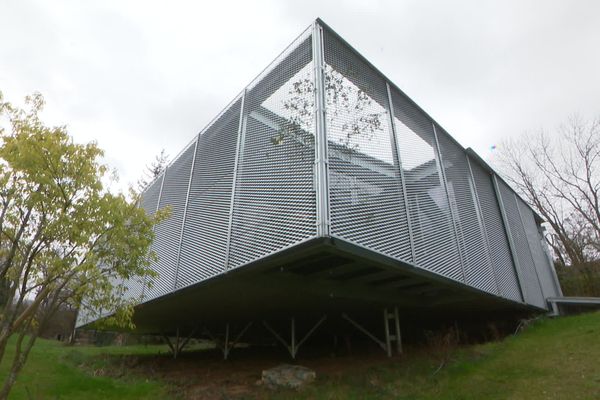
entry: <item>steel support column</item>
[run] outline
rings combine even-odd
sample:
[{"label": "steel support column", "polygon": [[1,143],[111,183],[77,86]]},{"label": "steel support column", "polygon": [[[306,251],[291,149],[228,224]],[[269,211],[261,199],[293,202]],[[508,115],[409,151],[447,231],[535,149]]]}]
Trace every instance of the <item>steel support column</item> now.
[{"label": "steel support column", "polygon": [[395,121],[394,108],[389,84],[386,80],[386,87],[389,107],[390,125],[391,128],[390,133],[392,145],[396,159],[396,163],[398,167],[402,190],[402,196],[407,218],[409,241],[411,249],[412,262],[416,264],[417,262],[414,242],[412,221],[411,218],[403,167],[402,166],[402,162],[400,148]]},{"label": "steel support column", "polygon": [[173,290],[175,290],[177,286],[179,268],[181,253],[181,248],[182,244],[186,220],[190,194],[191,186],[195,164],[198,144],[200,135],[197,135],[194,147],[194,152],[191,165],[190,174],[184,207],[183,214],[182,223],[177,253],[176,268],[176,272],[174,281]]},{"label": "steel support column", "polygon": [[467,283],[465,271],[465,261],[459,238],[459,232],[457,224],[458,219],[455,214],[455,201],[454,197],[451,197],[448,189],[445,171],[443,163],[443,159],[440,146],[436,128],[434,122],[432,122],[435,144],[435,153],[437,161],[438,169],[440,176],[440,181],[446,194],[450,212],[450,217],[455,236],[461,268],[463,280],[464,283]]},{"label": "steel support column", "polygon": [[483,217],[483,212],[481,208],[480,200],[478,194],[475,179],[470,160],[469,154],[465,154],[466,159],[469,172],[469,184],[472,195],[474,201],[477,217],[485,248],[486,248],[486,254],[488,261],[492,274],[496,288],[496,293],[501,296],[500,288],[492,259],[488,235],[487,231]]},{"label": "steel support column", "polygon": [[233,174],[230,202],[228,219],[228,223],[224,267],[225,272],[227,272],[229,268],[232,229],[233,219],[238,172],[239,171],[240,159],[243,155],[245,140],[246,123],[245,112],[245,108],[247,89],[243,89],[241,101],[237,140]]},{"label": "steel support column", "polygon": [[[545,303],[544,290],[540,280],[534,256],[534,252],[531,246],[529,238],[527,237],[526,242],[533,262],[533,267],[535,274],[542,296],[542,302]],[[518,197],[516,193],[513,193],[515,200],[519,217],[524,234],[527,236],[527,231],[519,203]]]},{"label": "steel support column", "polygon": [[330,236],[330,228],[329,194],[328,159],[328,151],[326,127],[325,73],[324,62],[323,30],[316,20],[313,25],[312,36],[312,48],[314,69],[315,91],[315,124],[316,128],[315,137],[315,151],[314,180],[316,196],[316,214],[317,236]]},{"label": "steel support column", "polygon": [[495,194],[498,204],[504,229],[508,242],[510,252],[518,281],[520,294],[521,294],[522,302],[527,303],[526,296],[525,287],[523,283],[522,268],[519,261],[513,237],[511,231],[505,207],[497,177],[494,172],[491,175]]},{"label": "steel support column", "polygon": [[290,335],[290,344],[282,337],[265,321],[262,322],[264,326],[288,351],[293,359],[295,359],[297,355],[298,350],[327,318],[327,316],[325,315],[315,323],[312,327],[304,336],[300,341],[296,340],[296,322],[294,317],[291,318],[291,322],[290,326],[291,330]]}]

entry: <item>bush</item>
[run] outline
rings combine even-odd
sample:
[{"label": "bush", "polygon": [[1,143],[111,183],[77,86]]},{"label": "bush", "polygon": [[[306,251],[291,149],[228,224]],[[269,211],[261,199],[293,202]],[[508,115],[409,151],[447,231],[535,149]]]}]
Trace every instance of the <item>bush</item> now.
[{"label": "bush", "polygon": [[556,266],[557,273],[564,296],[600,297],[600,260],[572,266]]}]

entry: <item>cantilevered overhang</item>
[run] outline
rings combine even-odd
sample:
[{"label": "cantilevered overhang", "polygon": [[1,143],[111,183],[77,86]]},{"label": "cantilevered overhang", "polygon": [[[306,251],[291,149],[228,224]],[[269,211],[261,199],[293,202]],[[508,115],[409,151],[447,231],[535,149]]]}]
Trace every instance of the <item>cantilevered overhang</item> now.
[{"label": "cantilevered overhang", "polygon": [[398,307],[402,316],[408,318],[442,317],[467,318],[485,313],[488,317],[494,313],[520,314],[546,311],[527,304],[511,301],[399,261],[341,239],[332,237],[312,239],[273,254],[265,258],[137,306],[134,315],[135,331],[141,333],[173,333],[177,327],[181,333],[192,331],[196,326],[226,323],[241,323],[271,319],[349,313],[353,315],[379,315],[383,307]]}]

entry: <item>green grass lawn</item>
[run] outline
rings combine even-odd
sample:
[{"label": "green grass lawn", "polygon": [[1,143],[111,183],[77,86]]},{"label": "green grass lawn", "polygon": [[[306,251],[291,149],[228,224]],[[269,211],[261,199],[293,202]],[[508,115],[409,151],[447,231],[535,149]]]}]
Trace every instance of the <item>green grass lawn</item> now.
[{"label": "green grass lawn", "polygon": [[[98,369],[108,367],[101,359],[96,357],[106,353],[115,354],[142,354],[162,352],[166,352],[166,346],[159,346],[95,347],[91,346],[79,347],[68,347],[59,342],[39,339],[32,350],[28,361],[10,395],[10,399],[65,399],[84,399],[88,400],[103,399],[166,399],[167,391],[163,383],[148,381],[142,377],[131,377],[116,379],[104,376],[95,376],[94,363]],[[6,362],[0,367],[0,378],[3,382],[8,369]],[[4,360],[12,360],[13,352],[10,346]],[[79,367],[83,362],[87,363],[85,368]]]},{"label": "green grass lawn", "polygon": [[[385,360],[373,367],[356,366],[345,370],[343,374],[319,374],[315,384],[299,392],[285,390],[272,392],[264,388],[252,388],[251,396],[278,399],[560,399],[600,399],[600,312],[551,320],[543,318],[518,335],[510,337],[501,342],[460,348],[453,351],[448,362],[438,371],[440,360],[433,355],[415,351],[401,358],[389,361]],[[94,375],[94,370],[112,367],[102,355],[149,354],[167,351],[165,346],[91,347],[66,347],[56,342],[40,340],[32,352],[30,359],[10,397],[16,399],[166,399],[173,393],[168,383],[145,379],[138,374],[126,374],[127,377],[115,378]],[[6,365],[0,368],[0,379],[6,372]]]}]

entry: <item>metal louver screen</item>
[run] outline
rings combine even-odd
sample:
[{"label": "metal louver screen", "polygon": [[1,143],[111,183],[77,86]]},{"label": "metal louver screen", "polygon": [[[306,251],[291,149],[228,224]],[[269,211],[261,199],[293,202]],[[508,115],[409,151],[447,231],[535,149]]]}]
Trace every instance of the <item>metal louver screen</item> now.
[{"label": "metal louver screen", "polygon": [[521,199],[517,199],[526,234],[531,251],[544,298],[550,297],[554,297],[558,295],[554,281],[553,275],[550,268],[549,261],[543,249],[538,229],[533,212]]},{"label": "metal louver screen", "polygon": [[181,246],[180,262],[177,283],[177,289],[224,272],[229,218],[239,121],[242,101],[238,99],[203,132],[199,135],[189,196],[189,200]]},{"label": "metal louver screen", "polygon": [[307,30],[248,88],[245,99],[243,128],[235,189],[229,261],[229,268],[235,268],[251,261],[312,237],[316,236],[316,201],[313,183],[313,165],[315,160],[314,87],[314,67],[312,61],[311,31]]},{"label": "metal louver screen", "polygon": [[515,193],[502,181],[498,181],[499,188],[508,221],[510,232],[517,254],[520,269],[521,281],[523,285],[524,296],[527,303],[540,307],[545,308],[545,302],[537,276],[534,262],[520,215]]},{"label": "metal louver screen", "polygon": [[[148,215],[152,215],[156,212],[160,193],[163,176],[161,176],[153,182],[151,184],[142,194],[140,202],[140,206],[145,210]],[[141,299],[144,283],[144,279],[139,277],[134,276],[124,281],[124,284],[127,289],[123,295],[128,299]],[[156,251],[154,242],[151,250]]]},{"label": "metal louver screen", "polygon": [[494,189],[490,174],[476,162],[471,159],[471,166],[473,173],[476,188],[489,245],[491,259],[501,295],[506,298],[518,301],[523,301],[521,294],[514,264],[512,258],[497,198]]},{"label": "metal louver screen", "polygon": [[156,226],[155,231],[156,235],[154,243],[159,258],[152,268],[160,275],[154,281],[153,286],[146,291],[145,298],[151,299],[166,294],[174,289],[180,238],[189,179],[194,149],[193,143],[185,149],[166,170],[164,174],[164,181],[160,198],[159,208],[170,207],[171,211],[170,217]]},{"label": "metal louver screen", "polygon": [[420,267],[462,282],[464,277],[458,251],[456,239],[452,225],[451,215],[447,196],[441,183],[440,168],[437,160],[432,122],[400,92],[392,89],[392,100],[397,138],[408,200],[416,258],[415,264]]},{"label": "metal louver screen", "polygon": [[325,101],[329,164],[330,218],[332,234],[404,261],[412,262],[409,231],[397,159],[394,148],[386,85],[384,79],[358,57],[354,52],[327,31],[324,37],[325,81]]},{"label": "metal louver screen", "polygon": [[440,147],[443,166],[445,173],[447,188],[451,207],[453,207],[457,233],[465,270],[466,284],[498,295],[498,288],[491,264],[490,255],[488,251],[479,217],[479,211],[475,202],[475,195],[471,181],[471,177],[465,151],[451,139],[447,133],[436,125],[436,130]]}]

